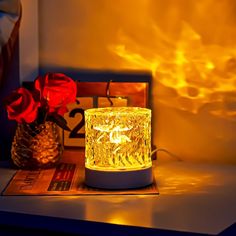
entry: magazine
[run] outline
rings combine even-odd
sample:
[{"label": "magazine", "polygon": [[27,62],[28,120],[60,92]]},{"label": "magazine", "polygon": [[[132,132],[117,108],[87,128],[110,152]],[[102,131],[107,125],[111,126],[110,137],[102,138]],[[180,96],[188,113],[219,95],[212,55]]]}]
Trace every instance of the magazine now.
[{"label": "magazine", "polygon": [[103,194],[112,195],[120,195],[125,194],[129,195],[140,194],[158,194],[158,190],[157,185],[154,178],[153,184],[143,188],[122,190],[109,190],[92,188],[88,186],[84,183],[84,153],[76,151],[72,153],[67,151],[62,160],[56,167],[51,169],[33,170],[18,170],[6,187],[2,193],[2,195],[105,195]]}]

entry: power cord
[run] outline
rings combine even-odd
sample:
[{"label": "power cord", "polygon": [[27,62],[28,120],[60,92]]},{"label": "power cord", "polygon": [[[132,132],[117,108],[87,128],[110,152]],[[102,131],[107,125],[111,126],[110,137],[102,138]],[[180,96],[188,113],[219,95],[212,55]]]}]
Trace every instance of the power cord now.
[{"label": "power cord", "polygon": [[154,149],[151,153],[151,156],[154,156],[152,155],[159,152],[163,152],[174,158],[178,161],[182,161],[182,159],[178,156],[172,153],[166,149],[162,148],[158,148]]}]

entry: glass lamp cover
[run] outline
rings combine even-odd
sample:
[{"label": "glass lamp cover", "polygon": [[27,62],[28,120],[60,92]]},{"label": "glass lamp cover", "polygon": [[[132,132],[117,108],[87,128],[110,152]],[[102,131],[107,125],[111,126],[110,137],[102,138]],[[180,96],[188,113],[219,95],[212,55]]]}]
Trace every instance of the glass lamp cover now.
[{"label": "glass lamp cover", "polygon": [[103,108],[89,109],[85,111],[85,126],[86,140],[85,167],[92,170],[111,171],[119,171],[136,170],[148,168],[152,167],[151,152],[151,110],[146,108],[132,107],[109,107]]}]

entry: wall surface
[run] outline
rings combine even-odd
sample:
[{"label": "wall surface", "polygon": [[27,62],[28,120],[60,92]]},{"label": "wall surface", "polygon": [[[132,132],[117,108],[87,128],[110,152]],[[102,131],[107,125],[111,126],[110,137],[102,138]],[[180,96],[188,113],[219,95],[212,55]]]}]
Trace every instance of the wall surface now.
[{"label": "wall surface", "polygon": [[20,29],[20,77],[21,81],[28,81],[32,80],[38,75],[39,55],[39,51],[38,44],[39,46],[38,29],[38,0],[21,0],[22,10],[22,17]]},{"label": "wall surface", "polygon": [[[39,61],[41,66],[65,66],[69,68],[142,69],[152,70],[154,82],[153,86],[154,142],[159,148],[163,148],[185,160],[195,161],[236,163],[236,64],[236,45],[235,41],[236,33],[235,27],[236,23],[235,11],[236,5],[234,0],[217,1],[209,0],[168,0],[164,1],[148,0],[122,0],[118,1],[102,0],[40,0],[39,5]],[[160,158],[171,158],[168,154],[160,154]]]}]

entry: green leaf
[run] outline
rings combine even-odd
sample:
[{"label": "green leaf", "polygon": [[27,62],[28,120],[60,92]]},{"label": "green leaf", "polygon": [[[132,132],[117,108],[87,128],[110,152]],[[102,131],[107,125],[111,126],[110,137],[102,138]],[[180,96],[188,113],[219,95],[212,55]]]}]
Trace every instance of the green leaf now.
[{"label": "green leaf", "polygon": [[43,124],[46,118],[47,114],[47,109],[46,108],[41,106],[41,107],[38,108],[38,115],[37,120],[38,124]]},{"label": "green leaf", "polygon": [[51,114],[47,116],[47,120],[49,121],[53,121],[54,122],[60,127],[65,130],[70,131],[72,130],[67,126],[67,121],[64,119],[65,118],[56,113],[51,113]]}]

